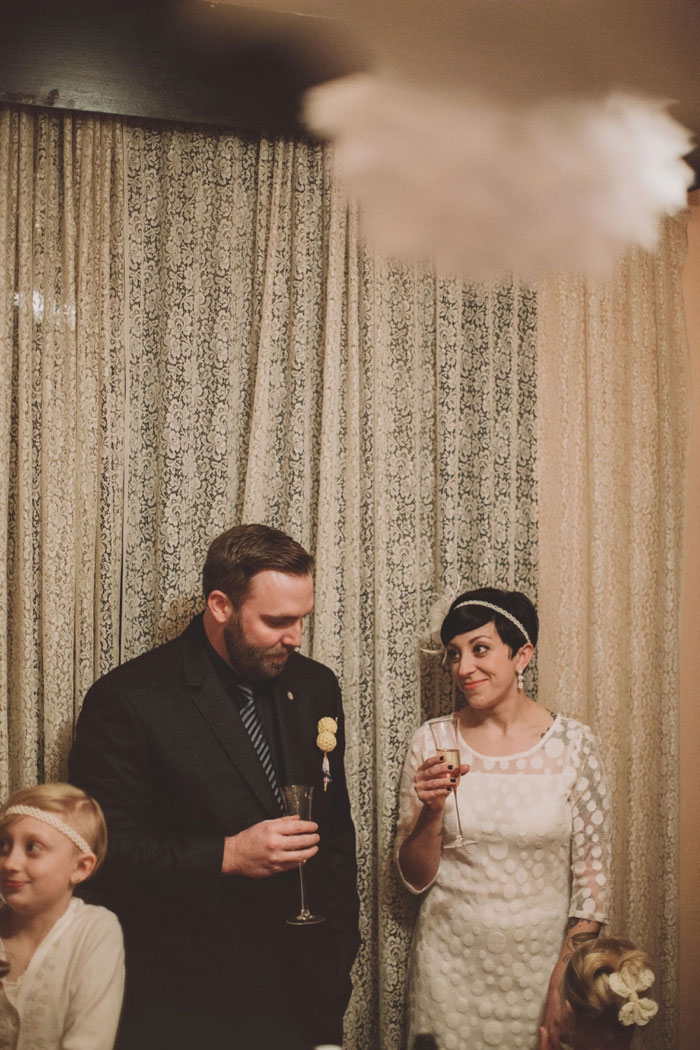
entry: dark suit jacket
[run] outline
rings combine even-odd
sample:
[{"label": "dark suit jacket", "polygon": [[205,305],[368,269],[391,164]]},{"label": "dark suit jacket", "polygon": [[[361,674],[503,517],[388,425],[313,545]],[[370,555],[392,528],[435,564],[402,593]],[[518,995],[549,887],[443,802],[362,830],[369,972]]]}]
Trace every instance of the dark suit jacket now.
[{"label": "dark suit jacket", "polygon": [[[187,1018],[219,1015],[223,1026],[236,1017],[293,1016],[309,1041],[340,1041],[338,1025],[350,994],[349,972],[358,947],[355,841],[343,768],[344,726],[338,681],[327,667],[294,653],[273,686],[286,783],[314,784],[313,819],[319,824],[319,853],[305,865],[310,903],[327,921],[318,927],[292,927],[284,921],[299,909],[299,882],[296,870],[261,879],[220,875],[224,837],[282,813],[233,701],[211,663],[199,616],[178,638],[119,667],[95,683],[86,695],[70,757],[70,779],[100,801],[110,830],[107,860],[95,883],[96,899],[115,910],[124,927],[127,955],[126,1023],[151,1011],[154,1029],[160,1027],[157,1004],[186,1028]],[[322,754],[316,746],[317,721],[325,715],[338,719],[337,747],[330,755],[332,781],[324,793],[322,783]],[[173,1046],[172,1032],[163,1045]],[[235,1045],[222,1037],[220,1046]]]}]

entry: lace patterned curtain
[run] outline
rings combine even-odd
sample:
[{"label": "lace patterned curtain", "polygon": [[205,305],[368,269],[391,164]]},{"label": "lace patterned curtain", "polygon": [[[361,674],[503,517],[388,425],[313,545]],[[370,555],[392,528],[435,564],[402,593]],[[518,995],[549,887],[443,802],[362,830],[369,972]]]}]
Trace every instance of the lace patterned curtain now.
[{"label": "lace patterned curtain", "polygon": [[[560,279],[534,292],[515,283],[476,288],[429,272],[380,262],[361,244],[356,222],[333,181],[329,154],[309,144],[8,108],[0,110],[0,287],[1,429],[9,470],[2,473],[0,543],[9,571],[0,591],[3,789],[61,774],[73,723],[88,684],[109,667],[176,633],[199,607],[199,572],[209,538],[234,521],[258,519],[286,529],[315,551],[317,604],[304,647],[340,674],[348,722],[348,764],[360,853],[363,943],[348,1020],[347,1050],[401,1050],[403,980],[413,904],[397,886],[390,863],[399,770],[411,731],[427,715],[451,706],[450,688],[433,659],[417,652],[430,604],[443,589],[493,582],[539,592],[543,623],[539,696],[592,724],[605,739],[621,820],[616,919],[664,958],[666,1010],[673,1005],[675,913],[675,544],[682,500],[683,427],[682,338],[674,318],[683,226],[670,225],[659,257],[631,256],[607,291]],[[662,646],[668,678],[644,656]],[[657,685],[663,698],[659,711],[650,709]],[[615,651],[603,645],[614,626]],[[654,345],[666,338],[654,367]]]},{"label": "lace patterned curtain", "polygon": [[666,222],[656,255],[634,251],[621,260],[610,281],[596,285],[564,276],[544,282],[538,293],[539,594],[543,628],[539,649],[540,697],[549,696],[558,708],[591,724],[601,739],[612,786],[615,831],[613,932],[631,937],[649,950],[655,960],[662,1003],[659,1021],[638,1036],[642,1047],[675,1050],[677,1044],[679,916],[678,900],[679,742],[679,629],[686,452],[689,429],[689,362],[681,288],[681,269],[686,251],[686,215]]},{"label": "lace patterned curtain", "polygon": [[342,683],[348,727],[347,765],[359,842],[363,945],[355,976],[357,990],[347,1019],[348,1049],[401,1046],[403,980],[410,930],[410,904],[398,889],[391,862],[398,776],[409,737],[423,716],[420,705],[451,702],[434,689],[422,696],[417,642],[432,601],[458,567],[465,581],[519,582],[532,591],[536,572],[535,451],[535,322],[533,293],[511,285],[474,289],[422,271],[381,264],[361,247],[355,220],[333,182],[329,156],[317,146],[137,125],[128,134],[130,316],[129,320],[128,445],[122,656],[129,657],[177,631],[200,606],[200,570],[208,541],[231,522],[261,519],[289,531],[317,553],[316,608],[306,642],[309,653],[336,669]]},{"label": "lace patterned curtain", "polygon": [[2,692],[0,785],[3,793],[27,783],[58,778],[63,769],[80,701],[90,682],[117,662],[121,559],[124,395],[123,166],[121,122],[0,107],[0,370],[0,432],[2,443],[0,554],[5,571],[0,578],[0,685]]}]

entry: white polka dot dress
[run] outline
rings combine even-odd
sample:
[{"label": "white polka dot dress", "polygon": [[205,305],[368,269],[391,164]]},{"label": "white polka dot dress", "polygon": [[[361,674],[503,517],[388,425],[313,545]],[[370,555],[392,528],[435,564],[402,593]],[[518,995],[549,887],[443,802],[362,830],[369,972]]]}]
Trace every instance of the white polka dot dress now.
[{"label": "white polka dot dress", "polygon": [[[443,849],[438,873],[428,888],[406,885],[413,893],[424,893],[412,944],[407,995],[410,1045],[419,1031],[435,1034],[440,1050],[530,1050],[537,1045],[537,1031],[551,972],[559,955],[569,915],[603,922],[605,914],[610,845],[608,827],[608,794],[602,766],[590,728],[559,715],[536,746],[522,753],[501,758],[481,756],[463,744],[461,761],[471,763],[471,771],[460,780],[458,799],[466,846]],[[417,767],[435,751],[427,723],[413,737],[403,772],[397,850],[416,821],[421,806],[412,781]],[[453,798],[447,799],[443,835],[445,845],[457,835]]]}]

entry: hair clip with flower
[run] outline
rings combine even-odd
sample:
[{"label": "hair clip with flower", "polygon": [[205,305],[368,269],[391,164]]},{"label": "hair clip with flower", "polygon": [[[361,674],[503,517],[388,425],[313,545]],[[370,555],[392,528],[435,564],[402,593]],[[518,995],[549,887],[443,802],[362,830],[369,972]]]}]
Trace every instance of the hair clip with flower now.
[{"label": "hair clip with flower", "polygon": [[608,984],[612,991],[621,998],[627,1000],[620,1008],[618,1012],[618,1020],[625,1026],[637,1025],[644,1026],[655,1016],[658,1010],[658,1003],[646,997],[639,999],[638,992],[648,989],[653,983],[655,977],[652,971],[645,968],[640,970],[636,967],[624,966],[619,971],[606,975]]}]

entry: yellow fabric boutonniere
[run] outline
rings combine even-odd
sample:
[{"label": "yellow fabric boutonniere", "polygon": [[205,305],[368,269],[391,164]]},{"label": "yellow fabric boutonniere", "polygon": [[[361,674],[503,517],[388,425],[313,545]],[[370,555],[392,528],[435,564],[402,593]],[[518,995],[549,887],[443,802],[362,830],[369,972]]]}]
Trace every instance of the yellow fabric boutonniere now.
[{"label": "yellow fabric boutonniere", "polygon": [[322,772],[323,770],[323,788],[325,792],[328,785],[331,781],[330,768],[328,754],[334,750],[337,744],[336,735],[338,726],[336,720],[331,717],[323,717],[318,721],[317,728],[318,733],[316,743],[319,748],[323,753]]}]

